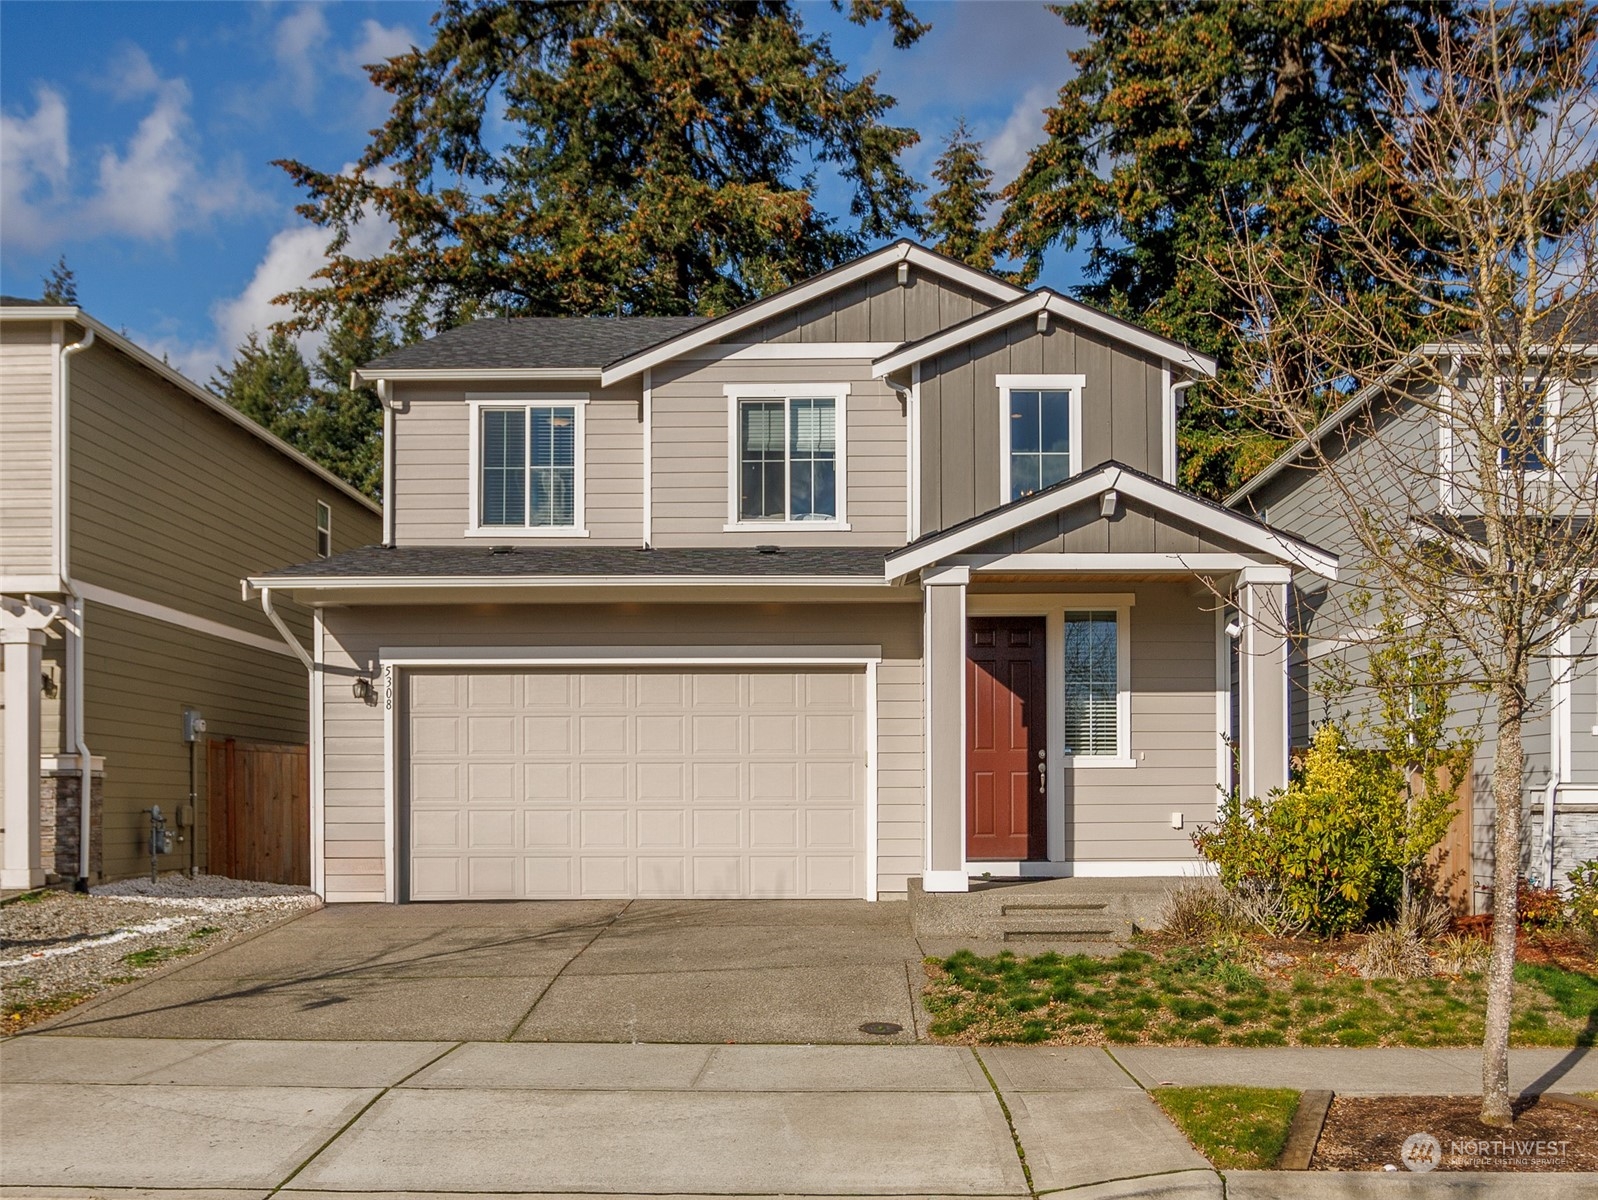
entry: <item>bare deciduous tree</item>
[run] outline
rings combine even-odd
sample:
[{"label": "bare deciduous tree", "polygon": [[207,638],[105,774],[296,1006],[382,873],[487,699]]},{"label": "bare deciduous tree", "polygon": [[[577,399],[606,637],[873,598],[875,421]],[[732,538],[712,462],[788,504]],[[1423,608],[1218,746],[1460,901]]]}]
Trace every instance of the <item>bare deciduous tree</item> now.
[{"label": "bare deciduous tree", "polygon": [[[1297,468],[1314,471],[1319,502],[1337,518],[1368,582],[1458,649],[1468,674],[1492,701],[1485,728],[1494,736],[1494,921],[1487,994],[1482,1120],[1501,1127],[1511,1124],[1508,1061],[1525,768],[1523,728],[1539,699],[1530,685],[1532,662],[1550,653],[1598,595],[1598,383],[1598,271],[1594,190],[1598,180],[1598,95],[1594,88],[1595,13],[1589,4],[1513,4],[1480,10],[1469,29],[1455,28],[1387,103],[1384,126],[1302,173],[1302,186],[1355,268],[1329,287],[1308,256],[1247,232],[1270,223],[1235,219],[1236,241],[1216,274],[1248,306],[1251,388],[1230,398],[1259,424],[1296,443]],[[1425,346],[1392,334],[1360,297],[1375,283],[1408,289],[1423,320]]]}]

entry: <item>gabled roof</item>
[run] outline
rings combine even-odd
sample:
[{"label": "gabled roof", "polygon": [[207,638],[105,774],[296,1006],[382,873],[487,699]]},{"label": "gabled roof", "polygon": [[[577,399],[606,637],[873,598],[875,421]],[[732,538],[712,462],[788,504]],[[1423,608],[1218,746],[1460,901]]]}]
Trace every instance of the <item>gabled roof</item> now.
[{"label": "gabled roof", "polygon": [[796,308],[889,266],[904,263],[935,274],[1006,303],[1026,294],[1024,290],[999,278],[903,238],[882,249],[863,256],[706,323],[685,334],[644,349],[607,365],[600,379],[605,387],[640,374],[645,370]]},{"label": "gabled roof", "polygon": [[496,318],[476,320],[384,355],[361,368],[362,377],[403,378],[418,371],[533,370],[572,369],[596,375],[605,364],[705,324],[706,318],[695,316],[639,317]]},{"label": "gabled roof", "polygon": [[1338,556],[1299,538],[1274,529],[1257,520],[1175,488],[1151,476],[1112,460],[1046,489],[924,537],[887,556],[887,575],[890,580],[903,578],[1043,518],[1113,491],[1282,562],[1330,579],[1336,576]]},{"label": "gabled roof", "polygon": [[76,324],[93,333],[96,340],[110,346],[249,433],[254,437],[373,512],[382,512],[376,502],[233,407],[209,390],[196,383],[130,340],[117,333],[75,305],[54,305],[4,296],[0,304],[0,320],[61,321]]},{"label": "gabled roof", "polygon": [[873,376],[879,378],[1000,329],[1045,312],[1172,362],[1173,366],[1213,378],[1218,367],[1215,360],[1179,343],[1069,298],[1045,287],[1039,289],[915,342],[903,345],[873,363]]}]

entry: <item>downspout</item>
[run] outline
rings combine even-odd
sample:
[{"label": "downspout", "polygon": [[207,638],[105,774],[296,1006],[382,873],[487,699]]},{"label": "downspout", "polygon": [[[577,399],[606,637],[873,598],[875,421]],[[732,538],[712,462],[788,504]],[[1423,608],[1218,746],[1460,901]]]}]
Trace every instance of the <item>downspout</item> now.
[{"label": "downspout", "polygon": [[63,347],[60,353],[58,377],[58,406],[59,420],[57,454],[60,476],[55,517],[60,549],[59,562],[62,587],[70,599],[69,639],[66,645],[68,684],[72,696],[68,708],[69,734],[79,761],[80,789],[80,822],[77,891],[88,891],[91,859],[92,813],[92,757],[84,733],[84,641],[86,612],[84,602],[70,576],[67,498],[70,486],[68,448],[68,412],[70,357],[95,345],[95,331],[86,325],[84,337],[76,343]]},{"label": "downspout", "polygon": [[309,654],[300,644],[273,608],[271,587],[264,587],[259,589],[262,608],[264,613],[293,653],[311,674],[311,687],[315,687],[315,663]]},{"label": "downspout", "polygon": [[388,379],[377,379],[375,387],[383,411],[382,482],[382,544],[384,548],[391,548],[395,545],[394,528],[394,514],[392,502],[393,455],[393,405]]},{"label": "downspout", "polygon": [[1172,485],[1176,485],[1180,453],[1176,418],[1184,405],[1183,393],[1198,381],[1193,379],[1174,381],[1170,387],[1171,406],[1170,417],[1172,424],[1170,445],[1172,459],[1169,465],[1171,473],[1170,481]]},{"label": "downspout", "polygon": [[906,453],[907,543],[915,540],[919,526],[918,513],[919,498],[915,493],[915,458],[918,446],[917,427],[919,418],[913,390],[910,386],[899,383],[885,376],[883,381],[903,400],[907,417],[906,428]]}]

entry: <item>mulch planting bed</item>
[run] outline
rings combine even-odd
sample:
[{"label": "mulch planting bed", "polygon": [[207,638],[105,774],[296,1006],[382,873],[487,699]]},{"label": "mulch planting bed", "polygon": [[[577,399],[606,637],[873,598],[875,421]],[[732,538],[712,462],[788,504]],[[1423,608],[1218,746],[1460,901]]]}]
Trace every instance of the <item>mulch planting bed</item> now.
[{"label": "mulch planting bed", "polygon": [[1446,1171],[1598,1171],[1598,1111],[1546,1097],[1526,1097],[1516,1102],[1513,1130],[1498,1129],[1479,1122],[1480,1098],[1420,1096],[1336,1097],[1333,1101],[1310,1164],[1310,1170],[1381,1171],[1427,1169]]}]

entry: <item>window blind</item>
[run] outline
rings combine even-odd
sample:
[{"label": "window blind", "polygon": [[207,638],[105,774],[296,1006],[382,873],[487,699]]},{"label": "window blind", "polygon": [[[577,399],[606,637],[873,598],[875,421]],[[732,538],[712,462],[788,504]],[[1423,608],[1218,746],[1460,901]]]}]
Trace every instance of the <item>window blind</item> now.
[{"label": "window blind", "polygon": [[481,417],[481,523],[485,526],[522,526],[526,520],[526,415],[524,410],[485,410]]},{"label": "window blind", "polygon": [[530,507],[529,525],[537,527],[567,527],[575,525],[575,409],[566,406],[530,409],[532,442],[529,473]]},{"label": "window blind", "polygon": [[1066,613],[1064,625],[1065,683],[1065,752],[1075,755],[1114,756],[1120,752],[1117,614],[1112,611]]}]

